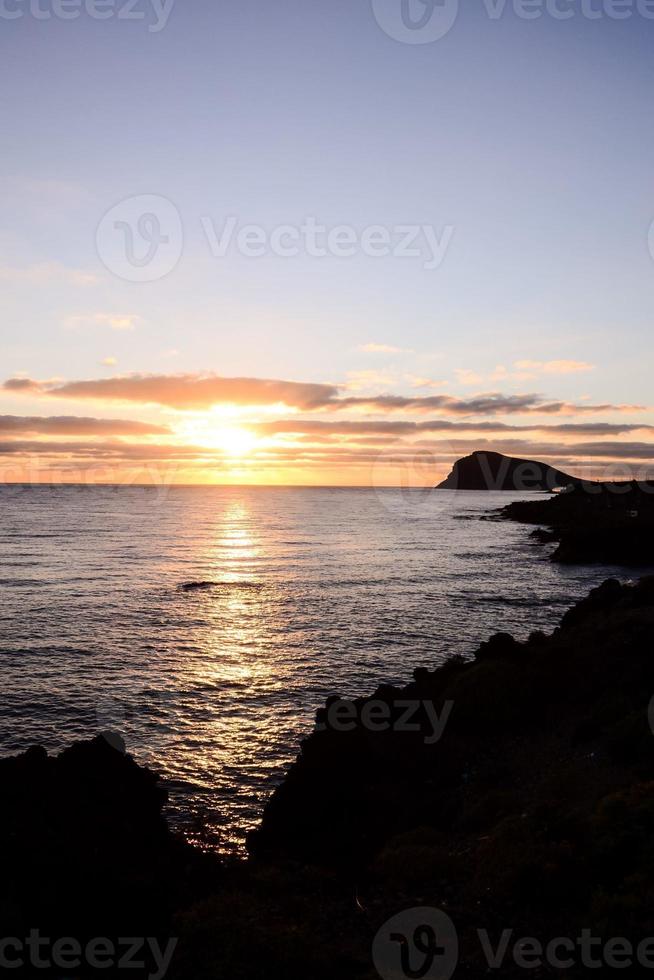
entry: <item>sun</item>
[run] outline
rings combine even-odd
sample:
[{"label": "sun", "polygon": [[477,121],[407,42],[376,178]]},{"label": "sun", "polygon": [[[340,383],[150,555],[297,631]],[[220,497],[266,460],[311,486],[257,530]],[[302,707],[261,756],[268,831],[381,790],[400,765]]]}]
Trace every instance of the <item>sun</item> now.
[{"label": "sun", "polygon": [[214,448],[223,449],[228,456],[240,458],[249,454],[256,444],[256,439],[251,431],[235,426],[222,426],[216,429],[210,435]]},{"label": "sun", "polygon": [[185,442],[208,449],[221,451],[227,457],[233,459],[241,459],[249,455],[259,444],[260,440],[252,429],[227,420],[215,417],[212,412],[210,416],[198,417],[185,420],[183,424],[177,428],[177,435],[182,438]]}]

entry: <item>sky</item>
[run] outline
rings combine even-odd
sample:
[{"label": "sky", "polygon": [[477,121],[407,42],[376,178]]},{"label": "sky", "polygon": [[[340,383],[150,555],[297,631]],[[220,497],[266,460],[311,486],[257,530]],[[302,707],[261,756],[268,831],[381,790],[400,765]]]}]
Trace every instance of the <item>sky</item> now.
[{"label": "sky", "polygon": [[428,485],[445,475],[456,457],[484,448],[535,458],[595,477],[654,474],[654,411],[650,377],[654,283],[654,2],[647,0],[264,0],[0,0],[0,113],[3,137],[0,188],[0,366],[0,481],[141,482],[384,485]]}]

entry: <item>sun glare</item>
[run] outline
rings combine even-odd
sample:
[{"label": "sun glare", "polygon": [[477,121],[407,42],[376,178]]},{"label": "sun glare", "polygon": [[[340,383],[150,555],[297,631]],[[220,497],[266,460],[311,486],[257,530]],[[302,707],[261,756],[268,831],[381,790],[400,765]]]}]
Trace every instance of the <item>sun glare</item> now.
[{"label": "sun glare", "polygon": [[230,458],[241,458],[246,456],[257,446],[259,441],[256,435],[251,429],[213,417],[207,417],[189,420],[177,430],[179,436],[189,443],[215,450],[220,450]]},{"label": "sun glare", "polygon": [[232,457],[239,457],[246,456],[254,447],[256,443],[256,439],[252,432],[238,427],[226,426],[217,429],[211,435],[212,440],[215,447],[223,450]]}]

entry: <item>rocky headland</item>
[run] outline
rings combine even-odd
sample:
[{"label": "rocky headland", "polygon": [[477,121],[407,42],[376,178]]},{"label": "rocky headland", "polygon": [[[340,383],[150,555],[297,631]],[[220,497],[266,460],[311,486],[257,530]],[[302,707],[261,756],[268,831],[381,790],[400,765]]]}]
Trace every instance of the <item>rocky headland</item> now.
[{"label": "rocky headland", "polygon": [[434,489],[441,490],[485,491],[539,491],[546,492],[578,483],[579,479],[569,475],[542,462],[506,456],[500,453],[487,451],[477,451],[456,461],[450,474]]},{"label": "rocky headland", "polygon": [[557,495],[533,500],[512,502],[500,511],[501,518],[540,526],[532,535],[543,543],[556,542],[557,546],[552,555],[553,560],[563,563],[599,563],[641,567],[654,567],[654,482],[636,481],[608,483],[592,483],[584,481]]}]

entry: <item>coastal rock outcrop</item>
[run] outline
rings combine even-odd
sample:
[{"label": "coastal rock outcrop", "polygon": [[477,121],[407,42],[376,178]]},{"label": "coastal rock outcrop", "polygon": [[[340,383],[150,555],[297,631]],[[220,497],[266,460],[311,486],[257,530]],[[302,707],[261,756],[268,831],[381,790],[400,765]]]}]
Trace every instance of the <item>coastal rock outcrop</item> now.
[{"label": "coastal rock outcrop", "polygon": [[513,502],[502,509],[500,515],[505,519],[531,524],[545,525],[549,530],[537,529],[532,535],[542,543],[556,542],[557,546],[552,555],[553,560],[564,564],[599,563],[654,568],[654,483],[648,480],[610,483],[580,483],[567,492],[548,498]]},{"label": "coastal rock outcrop", "polygon": [[77,743],[53,757],[43,747],[35,747],[18,756],[0,760],[0,865],[2,869],[2,900],[0,904],[0,935],[24,937],[37,928],[44,936],[73,937],[82,942],[88,937],[149,936],[170,935],[173,910],[188,900],[189,893],[200,896],[217,863],[172,834],[161,812],[167,797],[155,773],[139,765],[126,753],[119,736],[99,736],[90,741]]},{"label": "coastal rock outcrop", "polygon": [[[571,610],[551,636],[535,633],[524,643],[502,633],[482,644],[472,660],[454,659],[434,671],[418,670],[413,683],[403,688],[380,688],[372,698],[357,701],[353,724],[341,731],[327,725],[307,738],[297,761],[269,803],[251,846],[254,857],[275,867],[289,863],[323,869],[335,867],[356,886],[373,928],[400,908],[423,906],[446,909],[459,926],[459,942],[465,956],[456,975],[478,977],[486,971],[474,936],[478,927],[499,936],[505,927],[528,936],[576,936],[584,928],[605,937],[626,936],[637,942],[650,934],[654,875],[654,743],[648,709],[654,690],[654,577],[633,586],[610,580]],[[425,713],[416,713],[417,728],[410,731],[398,724],[398,705],[432,703],[439,715],[453,705],[441,739],[430,742],[432,727]],[[387,704],[394,725],[365,724],[366,704]],[[522,975],[516,964],[506,964],[502,976]]]},{"label": "coastal rock outcrop", "polygon": [[498,491],[549,491],[577,483],[577,479],[542,462],[510,457],[497,452],[477,451],[470,455],[458,460],[447,478],[435,488],[441,490]]}]

